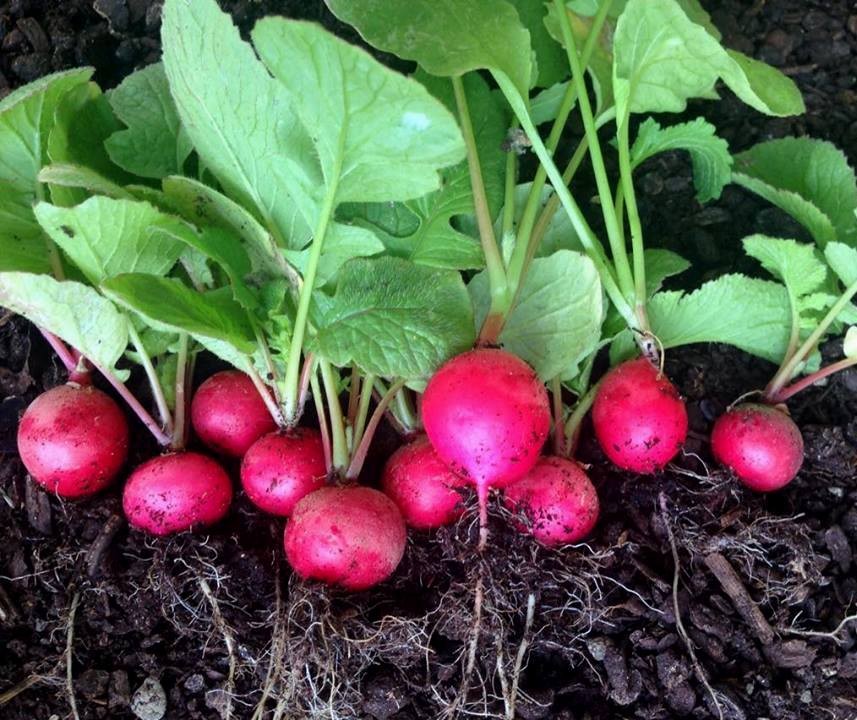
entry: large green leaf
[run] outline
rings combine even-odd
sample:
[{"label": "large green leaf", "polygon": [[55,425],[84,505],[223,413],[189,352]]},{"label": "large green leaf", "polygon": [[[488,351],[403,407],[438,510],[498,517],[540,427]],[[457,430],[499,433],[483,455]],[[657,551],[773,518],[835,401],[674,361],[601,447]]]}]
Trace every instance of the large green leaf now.
[{"label": "large green leaf", "polygon": [[849,287],[857,283],[857,249],[838,242],[833,242],[828,244],[824,251],[825,256],[830,266],[845,286]]},{"label": "large green leaf", "polygon": [[97,285],[105,279],[122,273],[137,272],[158,275],[165,275],[177,261],[184,247],[174,236],[176,225],[182,224],[180,220],[163,214],[148,203],[99,197],[94,197],[79,205],[68,209],[44,203],[37,205],[35,211],[38,220],[44,230],[93,284]]},{"label": "large green leaf", "polygon": [[108,94],[109,101],[115,113],[127,127],[112,134],[106,141],[106,149],[113,161],[127,171],[139,176],[158,179],[181,172],[185,161],[192,150],[191,141],[182,127],[162,64],[157,62],[130,75],[114,90]]},{"label": "large green leaf", "polygon": [[666,348],[701,342],[719,342],[733,345],[747,352],[777,363],[781,361],[787,347],[791,322],[787,290],[781,284],[731,274],[706,283],[693,293],[674,291],[657,293],[648,302],[648,312],[652,329]]},{"label": "large green leaf", "polygon": [[637,137],[631,149],[631,161],[634,169],[646,160],[659,153],[674,150],[684,150],[689,152],[692,161],[694,182],[699,202],[705,202],[719,197],[724,186],[730,182],[731,176],[732,157],[729,152],[728,143],[716,135],[715,127],[701,118],[692,121],[663,128],[652,118],[647,118],[639,127]]},{"label": "large green leaf", "polygon": [[61,188],[76,188],[85,191],[84,196],[91,195],[102,195],[119,199],[134,199],[134,195],[126,189],[110,179],[87,167],[68,163],[53,163],[50,165],[43,167],[38,176],[38,181],[52,185],[52,197],[56,197],[56,189]]},{"label": "large green leaf", "polygon": [[758,260],[766,270],[783,283],[795,299],[818,290],[825,280],[827,271],[823,262],[819,259],[813,246],[800,243],[790,239],[780,239],[757,234],[743,239],[745,252]]},{"label": "large green leaf", "polygon": [[248,354],[254,352],[256,344],[254,332],[244,309],[233,300],[231,292],[226,288],[206,293],[199,293],[186,287],[178,280],[143,274],[122,274],[104,281],[102,288],[106,295],[118,303],[140,315],[147,324],[162,332],[186,332],[201,341],[214,341],[228,344],[238,353]]},{"label": "large green leaf", "polygon": [[529,34],[522,24],[515,8],[503,0],[383,0],[325,0],[336,16],[354,26],[369,43],[378,48],[395,54],[403,59],[414,60],[429,73],[442,76],[458,76],[475,69],[490,69],[506,75],[522,97],[527,97],[531,84],[532,60]]},{"label": "large green leaf", "polygon": [[54,124],[56,111],[63,97],[72,89],[87,82],[93,72],[89,67],[46,76],[13,92],[0,101],[0,270],[18,270],[40,272],[50,272],[47,245],[33,215],[32,208],[39,190],[37,177],[40,169],[47,160],[47,143]]},{"label": "large green leaf", "polygon": [[11,272],[2,272],[0,276],[0,306],[5,307],[26,318],[38,326],[56,335],[68,344],[107,370],[115,371],[115,364],[124,353],[128,342],[128,330],[126,317],[118,312],[114,305],[90,287],[73,281],[58,281],[47,275]]},{"label": "large green leaf", "polygon": [[426,379],[448,358],[469,348],[476,338],[470,301],[460,273],[423,267],[398,258],[385,258],[351,261],[342,269],[333,303],[323,318],[312,346],[319,354],[340,367],[354,362],[363,370],[377,375],[415,380]]},{"label": "large green leaf", "polygon": [[440,183],[438,170],[458,162],[466,156],[463,140],[453,116],[418,83],[385,67],[365,52],[335,37],[316,24],[267,17],[257,24],[251,35],[257,51],[271,72],[289,90],[294,108],[304,126],[312,131],[311,139],[323,173],[324,187],[335,188],[335,203],[407,200],[437,189]]},{"label": "large green leaf", "polygon": [[545,3],[529,0],[510,0],[517,10],[521,21],[530,33],[530,40],[536,59],[537,76],[532,84],[536,87],[549,87],[563,80],[570,74],[570,70],[567,58],[561,46],[554,41],[547,29],[545,23],[547,8],[552,7]]},{"label": "large green leaf", "polygon": [[[531,265],[515,306],[508,318],[498,340],[503,346],[529,363],[545,381],[564,373],[574,376],[573,368],[593,351],[598,343],[603,315],[603,295],[597,271],[592,261],[584,255],[566,250],[561,250],[548,257],[535,259]],[[474,277],[468,287],[474,304],[476,325],[480,327],[488,311],[490,300],[487,275],[483,272]]]},{"label": "large green leaf", "polygon": [[805,138],[785,138],[763,142],[736,156],[735,181],[781,208],[809,230],[816,241],[822,246],[835,239],[857,248],[857,179],[844,154],[830,142]]}]

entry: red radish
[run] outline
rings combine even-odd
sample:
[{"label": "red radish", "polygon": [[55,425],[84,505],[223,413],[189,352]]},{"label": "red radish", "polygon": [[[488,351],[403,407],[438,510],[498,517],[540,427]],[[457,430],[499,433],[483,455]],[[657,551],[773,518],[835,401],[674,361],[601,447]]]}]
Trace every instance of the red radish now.
[{"label": "red radish", "polygon": [[511,511],[524,513],[528,521],[527,526],[518,526],[519,531],[531,533],[537,541],[549,547],[576,542],[588,535],[596,524],[599,512],[599,503],[596,491],[585,472],[574,461],[559,457],[547,457],[541,459],[526,477],[508,487],[504,492],[504,503]]},{"label": "red radish", "polygon": [[719,417],[714,426],[711,436],[712,451],[718,462],[731,469],[745,486],[758,492],[771,492],[782,488],[793,480],[802,465],[804,448],[802,436],[797,426],[787,414],[770,405],[747,403],[734,408]]},{"label": "red radish", "polygon": [[304,497],[296,506],[286,526],[284,542],[287,559],[297,574],[305,579],[317,580],[353,591],[364,590],[383,581],[393,573],[403,556],[406,542],[406,527],[398,508],[386,495],[374,489],[358,486],[324,487]]},{"label": "red radish", "polygon": [[398,449],[388,460],[382,476],[382,489],[397,505],[408,526],[419,529],[433,529],[455,522],[464,512],[462,494],[458,490],[466,485],[467,481],[454,473],[439,459],[427,438],[423,437]]},{"label": "red radish", "polygon": [[429,381],[422,400],[422,415],[426,432],[438,456],[454,470],[468,478],[482,494],[489,487],[503,487],[525,475],[535,464],[549,431],[551,418],[547,392],[533,370],[518,357],[500,349],[476,349],[455,357],[443,365]]},{"label": "red radish", "polygon": [[34,480],[51,492],[68,499],[78,498],[93,494],[110,484],[126,461],[128,446],[128,426],[124,415],[115,402],[104,393],[90,386],[82,387],[74,383],[56,387],[40,395],[26,410],[19,425],[17,439],[19,453],[23,463]]},{"label": "red radish", "polygon": [[136,468],[128,480],[123,492],[123,509],[131,525],[137,528],[158,536],[184,531],[196,526],[213,524],[225,516],[232,499],[232,486],[227,474],[219,464],[209,457],[193,452],[180,452],[157,457]]},{"label": "red radish", "polygon": [[594,400],[592,416],[596,436],[607,457],[620,468],[640,473],[652,473],[660,470],[678,453],[685,441],[688,428],[687,411],[683,400],[674,385],[645,358],[639,358],[621,364],[609,371],[602,381]]},{"label": "red radish", "polygon": [[259,392],[248,375],[239,371],[231,370],[216,373],[202,383],[194,395],[191,405],[191,419],[194,430],[204,444],[216,452],[235,457],[241,457],[255,441],[264,435],[276,429],[276,425]]},{"label": "red radish", "polygon": [[275,432],[267,434],[255,442],[245,454],[241,467],[241,481],[248,498],[263,511],[276,515],[287,516],[291,514],[297,502],[307,494],[324,486],[327,472],[321,435],[315,430],[299,428],[289,432]]}]

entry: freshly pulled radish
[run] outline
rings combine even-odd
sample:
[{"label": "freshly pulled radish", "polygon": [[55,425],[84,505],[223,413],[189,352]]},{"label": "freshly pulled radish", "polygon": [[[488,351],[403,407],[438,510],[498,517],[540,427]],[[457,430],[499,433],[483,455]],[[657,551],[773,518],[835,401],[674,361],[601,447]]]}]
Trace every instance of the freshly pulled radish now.
[{"label": "freshly pulled radish", "polygon": [[81,498],[96,493],[111,483],[126,460],[128,447],[128,427],[124,414],[110,397],[91,386],[83,387],[73,384],[56,387],[40,395],[25,411],[18,428],[17,443],[21,460],[33,479],[47,490],[67,499]]},{"label": "freshly pulled radish", "polygon": [[476,349],[452,358],[433,375],[426,388],[422,403],[422,415],[426,432],[438,456],[454,470],[466,477],[480,489],[491,487],[501,488],[524,476],[535,464],[549,431],[551,418],[547,392],[533,370],[518,357],[500,349]]},{"label": "freshly pulled radish", "polygon": [[262,510],[275,515],[286,516],[290,515],[298,501],[311,492],[320,488],[325,484],[327,471],[321,435],[313,429],[299,428],[289,432],[272,432],[262,437],[251,446],[244,456],[240,473],[242,485],[249,499]]},{"label": "freshly pulled radish", "polygon": [[191,419],[194,430],[204,444],[214,451],[233,457],[241,457],[255,441],[264,435],[276,429],[276,425],[259,392],[248,375],[239,371],[231,370],[216,373],[200,385],[193,397],[191,405]]},{"label": "freshly pulled radish", "polygon": [[427,438],[423,437],[399,448],[387,461],[382,477],[382,489],[397,505],[408,526],[419,529],[433,529],[455,522],[464,511],[460,489],[467,484],[466,480],[452,472],[438,457]]},{"label": "freshly pulled radish", "polygon": [[800,430],[786,413],[770,405],[748,403],[735,407],[719,417],[714,426],[711,436],[712,451],[718,462],[732,470],[743,485],[759,492],[771,492],[782,488],[794,479],[802,465],[804,446]]},{"label": "freshly pulled radish", "polygon": [[406,527],[398,508],[388,497],[379,491],[367,487],[350,486],[346,487],[324,487],[306,496],[298,502],[286,526],[284,537],[284,545],[288,561],[297,574],[305,579],[317,580],[353,591],[364,590],[385,580],[394,572],[404,553],[406,538]]},{"label": "freshly pulled radish", "polygon": [[131,525],[152,534],[161,536],[184,531],[200,525],[211,525],[224,517],[232,501],[232,488],[230,479],[221,466],[211,458],[194,452],[180,452],[157,457],[136,468],[128,480],[123,492],[123,509]]},{"label": "freshly pulled radish", "polygon": [[683,400],[674,385],[645,358],[638,358],[621,364],[611,370],[602,380],[593,404],[592,417],[596,436],[604,452],[613,463],[623,469],[641,473],[652,473],[660,470],[678,453],[685,441],[688,428],[687,411]]},{"label": "freshly pulled radish", "polygon": [[523,514],[527,520],[526,524],[516,524],[519,530],[530,533],[542,544],[550,547],[579,541],[588,535],[596,524],[599,512],[599,503],[596,491],[585,472],[573,461],[559,457],[545,457],[523,478],[504,490],[504,503],[509,510]]}]

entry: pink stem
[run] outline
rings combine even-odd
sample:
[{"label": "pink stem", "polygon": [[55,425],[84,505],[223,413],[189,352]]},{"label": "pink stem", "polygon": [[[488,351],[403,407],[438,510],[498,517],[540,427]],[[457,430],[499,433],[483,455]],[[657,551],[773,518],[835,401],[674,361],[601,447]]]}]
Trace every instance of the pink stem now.
[{"label": "pink stem", "polygon": [[857,358],[845,358],[803,378],[780,390],[771,400],[774,404],[781,403],[786,401],[796,394],[809,387],[821,380],[835,373],[853,366],[857,365]]},{"label": "pink stem", "polygon": [[69,374],[74,373],[77,368],[77,359],[61,339],[54,334],[40,327],[39,329],[42,335],[57,355]]}]

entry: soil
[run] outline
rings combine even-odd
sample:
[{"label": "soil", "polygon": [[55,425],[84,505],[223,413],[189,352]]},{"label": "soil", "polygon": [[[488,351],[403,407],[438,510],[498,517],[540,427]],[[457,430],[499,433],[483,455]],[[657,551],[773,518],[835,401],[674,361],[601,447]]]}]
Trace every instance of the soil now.
[{"label": "soil", "polygon": [[[706,439],[713,419],[740,394],[763,386],[774,368],[727,347],[696,346],[669,353],[667,370],[688,400],[692,431],[686,451],[666,473],[653,479],[620,475],[605,460],[585,427],[581,449],[601,498],[603,515],[590,542],[574,550],[546,551],[510,530],[498,506],[493,508],[491,545],[482,563],[475,562],[475,512],[435,535],[412,533],[405,559],[392,581],[373,591],[350,595],[296,582],[281,557],[281,526],[239,498],[227,520],[207,534],[153,540],[126,529],[117,488],[87,502],[63,503],[34,489],[15,454],[15,431],[21,410],[42,390],[63,381],[63,372],[36,331],[20,319],[2,315],[0,326],[0,714],[4,720],[63,718],[364,718],[405,720],[442,717],[460,698],[463,659],[473,622],[473,590],[481,573],[485,584],[484,614],[470,690],[459,708],[480,717],[576,719],[654,718],[857,719],[857,622],[841,623],[857,606],[857,370],[797,396],[790,406],[807,443],[804,469],[793,485],[769,498],[744,492],[711,462]],[[713,0],[705,2],[729,45],[781,67],[799,83],[808,104],[806,117],[768,120],[735,101],[694,105],[689,115],[704,113],[738,151],[763,138],[805,133],[831,140],[857,160],[857,4],[840,0]],[[0,93],[52,70],[89,63],[104,86],[112,86],[134,68],[158,58],[158,3],[147,0],[0,1]],[[756,231],[793,236],[802,232],[781,214],[735,187],[706,208],[694,203],[687,158],[673,154],[653,160],[643,172],[642,213],[649,235],[671,245],[711,273],[747,267],[736,248],[740,237]],[[245,29],[270,11],[317,19],[353,39],[317,2],[233,0],[224,3]],[[380,438],[367,477],[396,443],[389,428]],[[135,463],[154,451],[139,426]],[[267,714],[253,714],[265,695]]]}]

